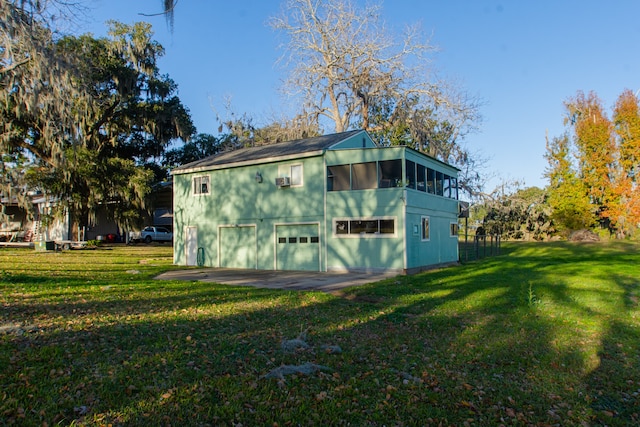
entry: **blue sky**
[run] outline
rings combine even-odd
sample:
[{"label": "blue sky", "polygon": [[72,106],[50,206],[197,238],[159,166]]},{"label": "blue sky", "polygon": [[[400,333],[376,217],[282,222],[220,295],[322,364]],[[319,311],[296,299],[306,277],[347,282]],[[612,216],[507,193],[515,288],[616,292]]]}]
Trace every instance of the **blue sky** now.
[{"label": "blue sky", "polygon": [[[640,90],[640,3],[636,0],[613,0],[609,2],[588,0],[512,0],[508,1],[468,0],[387,0],[382,2],[382,16],[391,32],[400,34],[405,25],[420,23],[425,34],[439,50],[432,58],[434,66],[440,75],[456,80],[467,91],[485,101],[480,111],[484,120],[478,132],[467,136],[465,143],[470,150],[488,159],[483,173],[493,177],[485,189],[489,191],[503,180],[521,180],[528,186],[545,187],[545,135],[558,136],[563,133],[563,102],[580,91],[595,91],[609,111],[623,89]],[[99,36],[106,34],[106,20],[113,19],[128,23],[144,20],[153,24],[156,39],[165,47],[166,53],[160,62],[160,69],[178,83],[180,100],[189,108],[199,132],[217,134],[216,114],[225,115],[224,99],[230,98],[235,113],[248,113],[260,123],[288,106],[278,90],[286,73],[275,63],[282,53],[277,47],[283,39],[266,25],[268,18],[280,12],[280,0],[180,0],[175,11],[174,33],[170,35],[163,17],[146,17],[139,14],[159,12],[161,0],[94,0],[81,30]]]}]

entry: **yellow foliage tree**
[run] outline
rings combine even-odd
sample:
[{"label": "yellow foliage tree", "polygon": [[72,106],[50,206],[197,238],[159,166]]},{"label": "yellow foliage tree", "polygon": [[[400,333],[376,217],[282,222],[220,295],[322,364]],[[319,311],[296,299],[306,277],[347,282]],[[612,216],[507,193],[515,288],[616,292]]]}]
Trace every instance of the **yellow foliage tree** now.
[{"label": "yellow foliage tree", "polygon": [[[580,92],[565,103],[567,114],[566,123],[571,133],[547,143],[547,159],[550,166],[546,174],[550,181],[549,192],[549,203],[554,209],[554,217],[561,227],[572,229],[593,224],[588,218],[594,218],[600,225],[619,237],[624,237],[634,234],[640,225],[640,193],[639,189],[640,155],[640,108],[638,99],[632,91],[625,90],[618,99],[613,110],[613,118],[609,119],[601,101],[595,93],[584,94]],[[576,162],[572,164],[572,155]]]}]

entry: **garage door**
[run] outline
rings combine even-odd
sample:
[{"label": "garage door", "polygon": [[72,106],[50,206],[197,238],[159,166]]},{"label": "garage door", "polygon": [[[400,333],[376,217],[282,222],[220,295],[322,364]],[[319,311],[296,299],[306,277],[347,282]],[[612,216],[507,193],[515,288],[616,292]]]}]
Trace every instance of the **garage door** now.
[{"label": "garage door", "polygon": [[257,249],[256,240],[256,231],[255,226],[241,226],[237,227],[220,227],[219,240],[220,267],[229,268],[238,268],[257,269],[257,264],[256,262],[257,258],[256,253]]},{"label": "garage door", "polygon": [[316,224],[303,224],[301,225],[280,225],[276,227],[276,270],[295,270],[320,271],[320,259],[319,226]]}]

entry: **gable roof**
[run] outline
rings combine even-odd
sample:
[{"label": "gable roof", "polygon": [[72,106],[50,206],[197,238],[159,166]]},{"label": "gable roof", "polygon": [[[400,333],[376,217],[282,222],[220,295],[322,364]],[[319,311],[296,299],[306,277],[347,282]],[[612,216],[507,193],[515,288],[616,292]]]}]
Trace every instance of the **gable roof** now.
[{"label": "gable roof", "polygon": [[259,146],[243,148],[231,151],[219,153],[181,166],[171,171],[172,175],[181,174],[205,170],[219,169],[250,164],[263,163],[278,160],[316,156],[344,141],[365,130],[353,130],[345,132],[283,142]]}]

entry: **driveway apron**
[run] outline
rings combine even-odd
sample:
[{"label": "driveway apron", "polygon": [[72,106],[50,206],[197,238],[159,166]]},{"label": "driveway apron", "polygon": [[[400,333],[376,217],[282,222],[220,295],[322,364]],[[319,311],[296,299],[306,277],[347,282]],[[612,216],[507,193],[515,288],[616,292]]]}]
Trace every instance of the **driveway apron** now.
[{"label": "driveway apron", "polygon": [[399,275],[391,272],[378,273],[356,272],[327,272],[287,271],[255,270],[216,268],[201,268],[197,269],[174,270],[160,274],[156,279],[163,280],[176,280],[210,282],[228,285],[275,289],[333,292],[337,292],[349,287],[375,282]]}]

